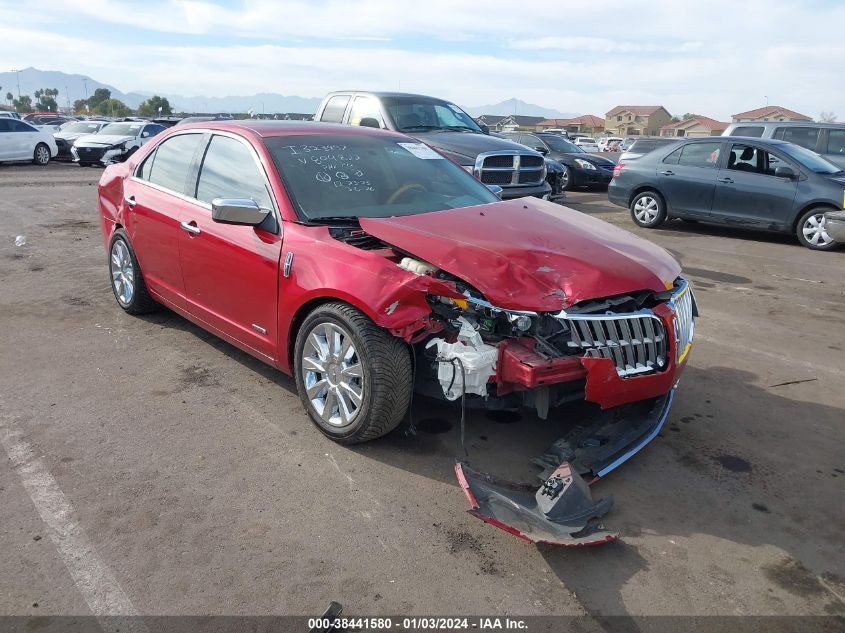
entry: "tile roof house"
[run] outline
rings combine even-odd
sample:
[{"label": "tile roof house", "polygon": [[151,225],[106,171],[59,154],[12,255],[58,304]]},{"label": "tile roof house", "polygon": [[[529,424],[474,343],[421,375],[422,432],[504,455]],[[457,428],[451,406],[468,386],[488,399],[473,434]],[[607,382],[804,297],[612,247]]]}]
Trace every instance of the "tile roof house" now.
[{"label": "tile roof house", "polygon": [[714,136],[720,136],[724,131],[728,127],[729,123],[721,122],[705,116],[697,115],[684,120],[670,123],[661,127],[660,131],[660,135],[666,137],[691,137]]},{"label": "tile roof house", "polygon": [[503,115],[481,115],[474,119],[480,125],[487,125],[491,130],[495,129],[498,124],[507,117]]},{"label": "tile roof house", "polygon": [[607,132],[621,137],[643,135],[658,135],[662,126],[671,122],[671,114],[662,106],[617,106],[606,113],[604,127]]},{"label": "tile roof house", "polygon": [[544,120],[544,117],[521,115],[509,115],[497,123],[497,131],[512,131],[516,130],[527,131],[537,131],[538,124]]},{"label": "tile roof house", "polygon": [[812,121],[811,117],[799,113],[780,106],[772,105],[732,115],[732,122],[763,121]]},{"label": "tile roof house", "polygon": [[549,128],[562,129],[570,133],[584,133],[594,135],[604,131],[605,119],[601,117],[593,115],[583,115],[578,117],[566,119],[546,119],[537,124],[537,131],[541,131]]}]

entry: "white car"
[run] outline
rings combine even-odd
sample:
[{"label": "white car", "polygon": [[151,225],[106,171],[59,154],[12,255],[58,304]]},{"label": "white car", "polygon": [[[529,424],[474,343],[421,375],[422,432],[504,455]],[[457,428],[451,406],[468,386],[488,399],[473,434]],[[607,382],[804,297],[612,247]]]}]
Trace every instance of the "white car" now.
[{"label": "white car", "polygon": [[611,136],[607,137],[603,137],[598,140],[598,146],[600,151],[604,152],[609,151],[608,148],[610,144],[615,142],[620,143],[624,140],[620,137],[616,137]]},{"label": "white car", "polygon": [[74,161],[82,165],[108,165],[118,162],[123,162],[145,143],[157,134],[166,128],[162,125],[140,121],[125,121],[111,123],[105,126],[96,134],[85,135],[76,139],[70,151]]},{"label": "white car", "polygon": [[587,152],[600,152],[599,147],[595,140],[591,138],[587,137],[579,137],[574,140],[575,144]]},{"label": "white car", "polygon": [[17,119],[2,117],[0,121],[0,162],[13,161],[31,161],[38,165],[46,165],[51,159],[57,155],[57,145],[51,133],[42,131],[23,121]]}]

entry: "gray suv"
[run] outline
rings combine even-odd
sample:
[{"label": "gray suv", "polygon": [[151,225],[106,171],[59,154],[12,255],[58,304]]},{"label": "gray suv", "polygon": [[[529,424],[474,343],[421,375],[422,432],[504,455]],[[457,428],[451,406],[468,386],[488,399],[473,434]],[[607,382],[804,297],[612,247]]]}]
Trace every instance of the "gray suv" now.
[{"label": "gray suv", "polygon": [[741,136],[780,140],[790,142],[815,152],[821,155],[841,168],[845,169],[845,123],[822,123],[798,121],[787,122],[783,121],[761,121],[733,123],[724,131],[723,136]]},{"label": "gray suv", "polygon": [[416,138],[434,148],[472,174],[485,185],[502,187],[502,199],[531,196],[549,199],[553,188],[546,182],[547,170],[545,157],[537,152],[507,140],[490,136],[488,130],[482,128],[465,112],[455,104],[438,98],[414,94],[379,92],[341,91],[328,94],[316,112],[315,121],[367,126],[400,132]]}]

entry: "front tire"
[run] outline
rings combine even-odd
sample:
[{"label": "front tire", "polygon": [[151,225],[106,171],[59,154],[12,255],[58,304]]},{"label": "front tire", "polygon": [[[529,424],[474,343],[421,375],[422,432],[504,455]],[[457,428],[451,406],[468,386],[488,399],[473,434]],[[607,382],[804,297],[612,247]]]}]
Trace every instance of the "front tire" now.
[{"label": "front tire", "polygon": [[307,316],[298,333],[294,352],[296,385],[302,402],[312,421],[323,434],[339,443],[350,444],[365,442],[386,434],[399,425],[409,406],[412,389],[412,374],[410,352],[406,344],[372,322],[367,316],[347,304],[330,303],[319,306]]},{"label": "front tire", "polygon": [[148,293],[141,272],[136,256],[123,229],[117,229],[111,240],[109,250],[109,262],[112,290],[117,301],[121,308],[128,313],[134,315],[143,314],[155,311],[158,306]]},{"label": "front tire", "polygon": [[46,166],[49,162],[51,158],[51,154],[48,146],[43,143],[38,143],[35,148],[33,154],[33,164],[40,166]]},{"label": "front tire", "polygon": [[560,179],[561,187],[561,191],[567,191],[573,188],[573,182],[572,171],[569,166],[563,165],[564,170],[562,174]]},{"label": "front tire", "polygon": [[645,228],[656,228],[663,224],[667,218],[667,212],[665,203],[660,195],[653,191],[649,190],[637,194],[631,201],[629,206],[632,219],[639,226]]},{"label": "front tire", "polygon": [[831,209],[824,207],[814,207],[805,212],[799,219],[796,225],[796,234],[799,241],[802,245],[812,250],[827,251],[836,249],[840,244],[833,240],[826,230],[826,221],[823,214]]}]

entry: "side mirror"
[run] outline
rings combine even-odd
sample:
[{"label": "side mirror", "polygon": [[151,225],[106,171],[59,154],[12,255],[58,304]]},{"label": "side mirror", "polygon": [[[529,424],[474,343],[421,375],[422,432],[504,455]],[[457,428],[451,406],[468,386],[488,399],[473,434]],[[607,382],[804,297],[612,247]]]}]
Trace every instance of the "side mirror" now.
[{"label": "side mirror", "polygon": [[256,226],[262,223],[271,212],[267,209],[263,209],[253,200],[248,198],[244,199],[233,199],[215,198],[212,202],[212,217],[213,221],[224,224]]},{"label": "side mirror", "polygon": [[372,117],[365,117],[360,120],[359,126],[368,127],[380,129],[381,127],[377,119]]},{"label": "side mirror", "polygon": [[487,124],[483,124],[479,126],[483,134],[488,135],[490,134],[490,131],[489,126],[485,125]]},{"label": "side mirror", "polygon": [[535,150],[536,151],[545,156],[549,153],[548,149],[545,147],[539,146],[534,148]]},{"label": "side mirror", "polygon": [[791,180],[796,180],[797,176],[794,170],[789,166],[782,165],[775,168],[775,176]]},{"label": "side mirror", "polygon": [[493,184],[489,184],[491,185],[486,185],[489,190],[500,200],[502,199],[503,188],[501,186]]}]

